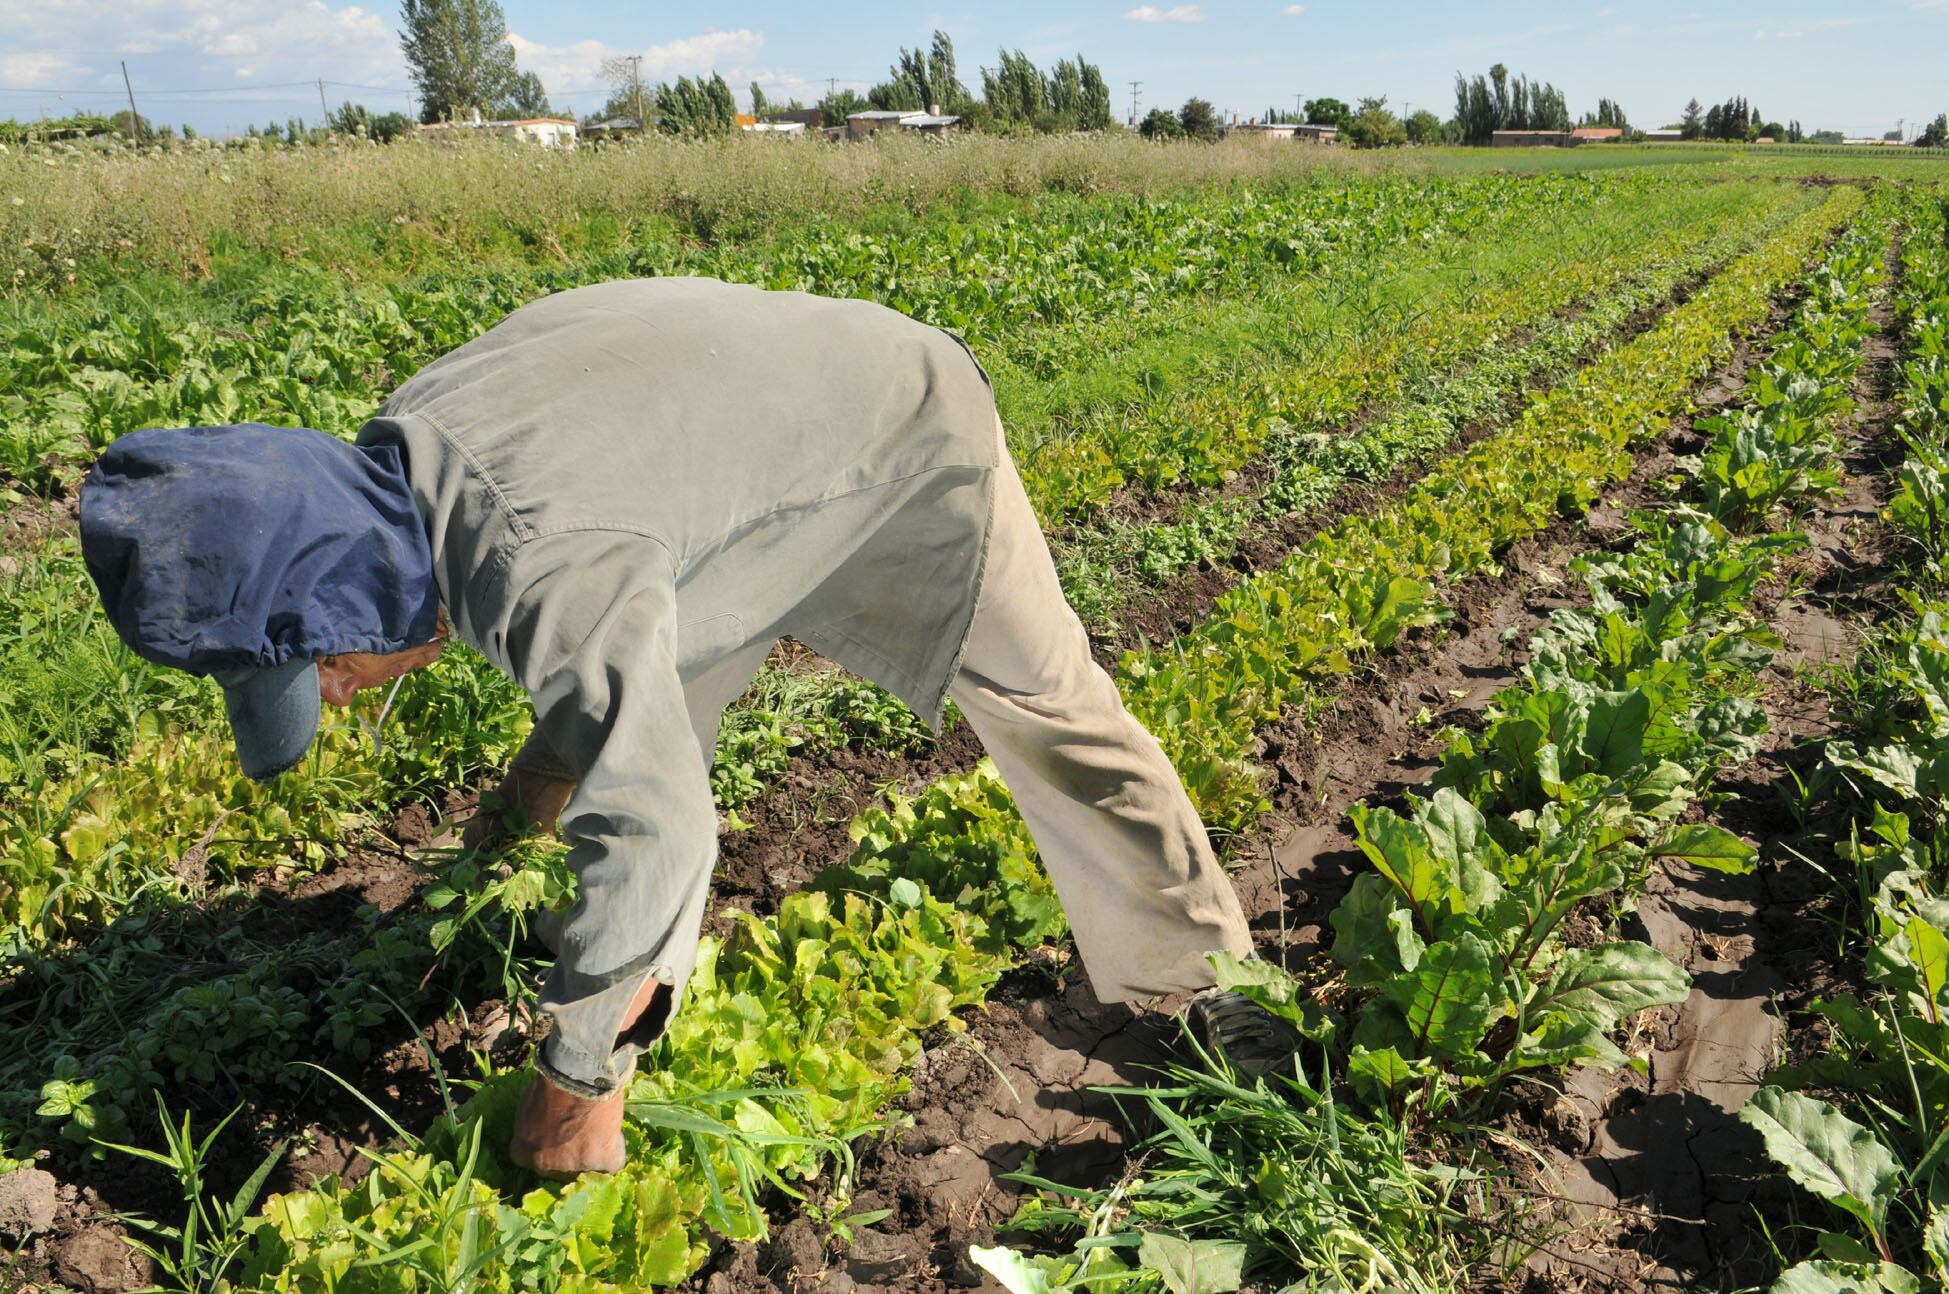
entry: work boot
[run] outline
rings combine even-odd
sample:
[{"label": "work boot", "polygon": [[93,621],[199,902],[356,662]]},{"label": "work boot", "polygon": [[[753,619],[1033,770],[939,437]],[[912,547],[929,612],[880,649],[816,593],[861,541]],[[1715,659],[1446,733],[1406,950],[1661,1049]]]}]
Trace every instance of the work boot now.
[{"label": "work boot", "polygon": [[1235,1070],[1252,1078],[1284,1067],[1297,1051],[1301,1038],[1292,1025],[1240,992],[1211,988],[1199,992],[1184,1009],[1181,1017],[1194,1039],[1209,1053],[1224,1056]]}]

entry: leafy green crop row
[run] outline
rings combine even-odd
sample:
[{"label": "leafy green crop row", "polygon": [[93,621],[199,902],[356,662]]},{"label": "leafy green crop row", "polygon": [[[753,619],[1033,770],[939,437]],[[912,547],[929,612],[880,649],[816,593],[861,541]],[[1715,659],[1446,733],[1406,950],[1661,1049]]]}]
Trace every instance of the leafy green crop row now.
[{"label": "leafy green crop row", "polygon": [[1131,709],[1164,743],[1207,823],[1220,830],[1244,830],[1265,806],[1251,754],[1256,729],[1302,699],[1322,678],[1349,670],[1362,652],[1384,649],[1410,628],[1440,621],[1439,587],[1492,565],[1499,549],[1590,503],[1600,490],[1628,470],[1631,447],[1682,410],[1690,382],[1728,352],[1731,332],[1758,322],[1772,293],[1832,225],[1850,216],[1862,200],[1855,190],[1836,190],[1819,209],[1799,218],[1772,244],[1734,264],[1659,324],[1532,404],[1509,430],[1470,449],[1379,514],[1355,518],[1315,538],[1276,570],[1253,577],[1222,598],[1210,619],[1167,648],[1127,656],[1118,676]]},{"label": "leafy green crop row", "polygon": [[1632,1012],[1685,997],[1687,978],[1649,947],[1631,941],[1565,949],[1557,930],[1577,904],[1640,884],[1654,858],[1677,858],[1711,869],[1749,871],[1753,849],[1712,823],[1682,821],[1718,769],[1750,759],[1767,724],[1753,693],[1780,639],[1750,616],[1749,601],[1779,552],[1803,543],[1797,535],[1732,536],[1768,520],[1750,492],[1727,492],[1709,467],[1730,446],[1752,451],[1738,478],[1797,476],[1806,486],[1833,474],[1833,420],[1846,412],[1890,233],[1877,211],[1843,236],[1811,277],[1806,300],[1748,385],[1739,412],[1699,422],[1709,439],[1695,485],[1697,513],[1646,517],[1629,552],[1572,564],[1590,582],[1591,608],[1553,612],[1550,627],[1533,638],[1521,682],[1496,694],[1482,732],[1456,736],[1443,756],[1432,801],[1410,796],[1406,820],[1387,809],[1354,812],[1358,842],[1377,870],[1360,878],[1332,920],[1349,985],[1375,994],[1360,1015],[1349,1066],[1355,1082],[1398,1102],[1436,1076],[1489,1087],[1521,1068],[1622,1061],[1607,1035]]},{"label": "leafy green crop row", "polygon": [[1773,1287],[1775,1294],[1911,1294],[1949,1281],[1949,938],[1949,840],[1943,833],[1949,793],[1949,618],[1939,560],[1940,524],[1929,500],[1949,432],[1949,194],[1940,188],[1911,193],[1904,205],[1908,227],[1897,305],[1909,349],[1901,370],[1900,434],[1909,451],[1887,519],[1913,542],[1918,590],[1902,589],[1911,615],[1883,629],[1855,693],[1872,698],[1863,735],[1829,742],[1815,782],[1840,805],[1847,827],[1833,843],[1837,875],[1853,884],[1856,920],[1847,940],[1860,959],[1861,990],[1818,1000],[1813,1008],[1832,1038],[1826,1052],[1778,1069],[1741,1113],[1787,1176],[1848,1220],[1837,1228],[1813,1218],[1814,1255],[1790,1268]]},{"label": "leafy green crop row", "polygon": [[[1348,481],[1376,481],[1444,447],[1469,423],[1496,415],[1519,391],[1561,371],[1614,336],[1636,315],[1665,299],[1679,282],[1716,266],[1783,222],[1787,212],[1770,210],[1762,220],[1738,222],[1703,240],[1694,233],[1673,234],[1661,243],[1633,242],[1627,259],[1575,262],[1553,268],[1553,280],[1588,285],[1587,293],[1569,313],[1557,317],[1513,302],[1492,333],[1460,368],[1410,379],[1402,396],[1349,433],[1302,429],[1275,419],[1261,451],[1266,477],[1262,489],[1191,505],[1177,521],[1061,536],[1054,546],[1067,597],[1086,621],[1113,617],[1133,578],[1154,585],[1194,561],[1218,562],[1230,556],[1240,535],[1255,518],[1303,515]],[[1515,346],[1505,334],[1511,329],[1530,334]]]},{"label": "leafy green crop row", "polygon": [[[1127,1264],[1140,1239],[1164,1229],[1227,1274],[1209,1290],[1235,1290],[1243,1277],[1302,1281],[1292,1289],[1343,1288],[1360,1280],[1416,1289],[1458,1285],[1472,1258],[1524,1251],[1524,1236],[1498,1227],[1482,1211],[1505,1206],[1485,1188],[1493,1166],[1464,1160],[1417,1172],[1401,1129],[1418,1128],[1420,1154],[1469,1156],[1466,1134],[1503,1078],[1527,1069],[1623,1062],[1611,1034],[1637,1011],[1686,998],[1689,977],[1655,950],[1637,941],[1568,944],[1561,929],[1579,905],[1640,883],[1654,858],[1674,857],[1721,870],[1750,870],[1753,848],[1711,823],[1681,821],[1715,769],[1750,757],[1765,718],[1753,698],[1778,639],[1748,609],[1777,554],[1801,543],[1796,535],[1735,536],[1724,522],[1750,520],[1737,505],[1700,487],[1706,510],[1638,516],[1635,544],[1573,563],[1591,586],[1590,608],[1559,611],[1532,641],[1522,681],[1496,694],[1481,733],[1454,735],[1427,798],[1408,795],[1408,813],[1354,808],[1357,841],[1373,865],[1331,917],[1342,978],[1328,994],[1266,965],[1213,957],[1220,979],[1281,1015],[1324,1052],[1317,1081],[1304,1069],[1254,1082],[1175,1066],[1168,1086],[1141,1091],[1160,1130],[1138,1148],[1145,1170],[1110,1189],[1077,1191],[1022,1177],[1076,1203],[1037,1203],[1023,1223],[1086,1236],[1072,1255],[1046,1258],[989,1250],[975,1255],[1016,1294],[1069,1288],[1155,1290],[1157,1281]],[[1814,276],[1815,290],[1750,390],[1756,410],[1815,398],[1804,386],[1832,383],[1843,411],[1889,233],[1878,211],[1844,236]],[[1376,1114],[1368,1118],[1336,1103],[1331,1077],[1340,1072]],[[1370,1246],[1346,1245],[1350,1202]],[[1322,1168],[1335,1175],[1317,1192],[1300,1181]],[[1737,434],[1724,419],[1711,423],[1715,445]],[[1457,1117],[1455,1097],[1473,1092],[1479,1098]]]}]

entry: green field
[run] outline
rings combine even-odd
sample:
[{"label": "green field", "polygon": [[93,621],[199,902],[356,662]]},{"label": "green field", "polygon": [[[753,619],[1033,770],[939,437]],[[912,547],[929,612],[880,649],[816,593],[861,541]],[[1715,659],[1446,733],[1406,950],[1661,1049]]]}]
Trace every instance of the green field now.
[{"label": "green field", "polygon": [[[709,1278],[789,1290],[780,1235],[810,1233],[816,1262],[863,1288],[956,1288],[987,1274],[1010,1290],[1465,1289],[1598,1267],[1622,1289],[1657,1269],[1702,1288],[1918,1289],[1949,1274],[1949,984],[1939,763],[1949,742],[1940,584],[1949,543],[1949,165],[1893,152],[1675,146],[1393,152],[1070,137],[829,148],[744,140],[556,152],[415,146],[113,155],[14,148],[0,164],[0,952],[0,1204],[52,1180],[94,1191],[17,1241],[8,1278],[57,1281],[104,1230],[154,1250],[118,1287],[256,1290],[629,1290]],[[1248,1083],[1208,1056],[1125,1072],[1113,1168],[1061,1177],[1056,1142],[998,1149],[981,1115],[1035,1104],[1029,1024],[1075,996],[1063,915],[1005,788],[964,731],[932,735],[887,692],[785,648],[726,716],[712,775],[729,867],[687,1006],[631,1087],[628,1169],[563,1185],[530,1179],[504,1157],[547,955],[528,925],[574,889],[553,840],[469,853],[442,820],[470,814],[528,729],[526,699],[464,649],[408,679],[379,742],[356,720],[326,730],[302,767],[264,788],[236,770],[215,688],[131,656],[101,617],[74,537],[73,492],[95,453],[139,427],[260,421],[350,436],[404,378],[529,300],[586,282],[674,273],[874,300],[964,336],[981,359],[1068,592],[1130,707],[1167,750],[1250,901],[1269,961],[1219,967],[1308,1038],[1294,1073]],[[1728,1148],[1700,1172],[1745,1184],[1733,1222],[1616,1177],[1604,1131],[1624,1093]],[[963,1222],[911,1183],[932,1073],[973,1054],[959,1150],[995,1167]],[[1774,1072],[1731,1080],[1672,1044],[1720,997],[1746,1002]],[[1552,1135],[1559,1090],[1609,1084],[1581,1148]],[[1698,892],[1729,910],[1674,944],[1657,916]],[[1802,651],[1808,619],[1835,624],[1835,652]],[[1620,1183],[1599,1201],[1574,1186],[1601,1168]]]}]

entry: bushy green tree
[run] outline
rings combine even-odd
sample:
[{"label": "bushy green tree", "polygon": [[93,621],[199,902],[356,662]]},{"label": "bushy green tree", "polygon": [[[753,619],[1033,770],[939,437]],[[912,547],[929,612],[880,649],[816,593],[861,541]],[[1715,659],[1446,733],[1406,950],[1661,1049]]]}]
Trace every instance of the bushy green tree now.
[{"label": "bushy green tree", "polygon": [[1186,138],[1209,141],[1217,140],[1222,132],[1217,112],[1210,101],[1195,96],[1186,100],[1178,113],[1178,119]]},{"label": "bushy green tree", "polygon": [[654,95],[659,128],[667,133],[697,137],[727,133],[736,129],[736,108],[733,94],[721,74],[713,72],[709,79],[680,76],[675,84],[659,83]]},{"label": "bushy green tree", "polygon": [[1686,140],[1698,140],[1704,136],[1705,125],[1702,107],[1697,99],[1693,97],[1685,107],[1680,126],[1681,137]]},{"label": "bushy green tree", "polygon": [[1353,147],[1366,149],[1401,146],[1407,142],[1407,134],[1399,118],[1386,108],[1386,97],[1364,97],[1346,132],[1346,136]]},{"label": "bushy green tree", "polygon": [[824,126],[844,126],[850,114],[866,110],[870,107],[866,99],[853,89],[847,88],[830,93],[819,101],[816,106]]},{"label": "bushy green tree", "polygon": [[1334,126],[1343,131],[1350,127],[1354,114],[1352,109],[1344,102],[1332,97],[1322,97],[1306,101],[1304,108],[1306,124]]},{"label": "bushy green tree", "polygon": [[1915,143],[1920,147],[1949,148],[1949,113],[1939,113],[1926,127]]},{"label": "bushy green tree", "polygon": [[1413,113],[1403,124],[1405,133],[1408,141],[1415,144],[1427,144],[1439,142],[1443,133],[1443,126],[1439,116],[1427,109],[1420,109]]},{"label": "bushy green tree", "polygon": [[752,115],[762,121],[770,110],[770,104],[760,84],[755,80],[750,83],[750,90],[752,106]]},{"label": "bushy green tree", "polygon": [[1185,131],[1177,115],[1162,107],[1153,107],[1140,123],[1138,129],[1145,138],[1157,140],[1182,139]]},{"label": "bushy green tree", "polygon": [[555,116],[554,110],[539,78],[533,71],[518,72],[511,80],[507,94],[494,113],[497,118],[508,120]]},{"label": "bushy green tree", "polygon": [[508,100],[516,74],[514,49],[508,42],[504,12],[496,0],[401,0],[401,47],[420,100],[422,122],[462,119],[475,110],[486,116]]}]

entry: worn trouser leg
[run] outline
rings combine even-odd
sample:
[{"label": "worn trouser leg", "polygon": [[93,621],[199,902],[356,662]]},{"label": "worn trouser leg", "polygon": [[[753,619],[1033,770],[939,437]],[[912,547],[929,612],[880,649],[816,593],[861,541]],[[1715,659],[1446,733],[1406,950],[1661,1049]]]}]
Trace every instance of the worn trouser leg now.
[{"label": "worn trouser leg", "polygon": [[960,670],[949,691],[998,767],[1029,827],[1069,919],[1084,964],[1099,999],[1118,1001],[1207,986],[1213,981],[1203,954],[1221,949],[1243,956],[1252,946],[1241,908],[1175,771],[1153,737],[1126,711],[1112,681],[1091,657],[1086,632],[1063,598],[1050,555],[1020,481],[1004,447],[996,480],[995,512],[983,584]]},{"label": "worn trouser leg", "polygon": [[[758,642],[736,651],[694,678],[683,680],[686,704],[707,775],[712,764],[723,710],[744,692],[770,652],[771,642]],[[534,734],[511,764],[514,769],[536,769],[556,778],[569,776]],[[533,926],[536,936],[551,952],[559,950],[564,916],[544,909],[535,914]]]}]

